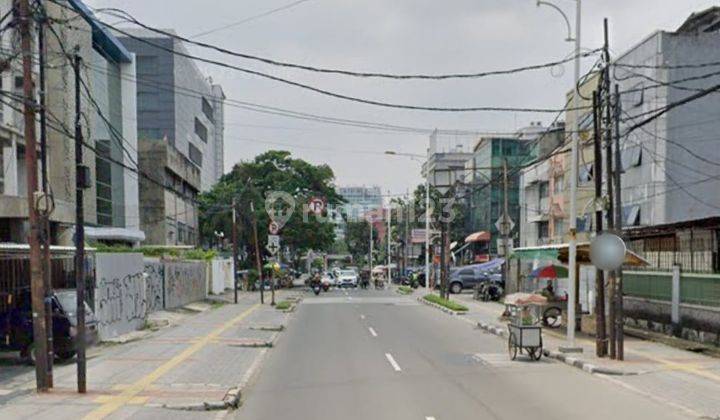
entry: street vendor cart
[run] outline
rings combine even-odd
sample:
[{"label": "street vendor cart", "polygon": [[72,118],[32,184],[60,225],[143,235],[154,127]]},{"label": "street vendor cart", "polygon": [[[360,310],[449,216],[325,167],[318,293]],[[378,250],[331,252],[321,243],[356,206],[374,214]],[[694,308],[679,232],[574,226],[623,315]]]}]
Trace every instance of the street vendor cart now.
[{"label": "street vendor cart", "polygon": [[506,304],[510,309],[510,321],[508,325],[508,350],[511,360],[515,360],[518,354],[524,351],[531,359],[536,361],[541,358],[543,349],[542,332],[542,327],[539,323],[541,318],[540,313],[540,308],[547,303],[547,299],[541,295],[522,293],[517,293],[506,296]]}]

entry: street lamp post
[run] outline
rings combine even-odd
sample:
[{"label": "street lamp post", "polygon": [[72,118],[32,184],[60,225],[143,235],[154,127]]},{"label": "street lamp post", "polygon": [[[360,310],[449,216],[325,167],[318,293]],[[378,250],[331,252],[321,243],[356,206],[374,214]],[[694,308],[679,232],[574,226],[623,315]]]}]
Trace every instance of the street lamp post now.
[{"label": "street lamp post", "polygon": [[557,6],[546,1],[537,0],[537,6],[545,5],[553,8],[563,16],[568,28],[568,36],[567,41],[574,41],[575,45],[573,98],[572,103],[572,113],[573,123],[571,137],[571,175],[570,194],[569,261],[568,310],[567,333],[567,351],[577,351],[575,340],[577,291],[576,284],[578,271],[577,266],[577,203],[578,164],[579,118],[578,112],[579,104],[578,86],[580,74],[581,28],[581,0],[575,0],[576,4],[575,35],[573,40],[569,20],[564,12]]},{"label": "street lamp post", "polygon": [[[426,292],[429,293],[433,290],[430,285],[430,261],[429,257],[430,241],[430,192],[429,175],[426,175],[425,180],[425,274]],[[423,161],[419,160],[426,157],[418,154],[398,153],[394,151],[385,151],[386,155],[404,156],[408,157],[412,160]]]}]

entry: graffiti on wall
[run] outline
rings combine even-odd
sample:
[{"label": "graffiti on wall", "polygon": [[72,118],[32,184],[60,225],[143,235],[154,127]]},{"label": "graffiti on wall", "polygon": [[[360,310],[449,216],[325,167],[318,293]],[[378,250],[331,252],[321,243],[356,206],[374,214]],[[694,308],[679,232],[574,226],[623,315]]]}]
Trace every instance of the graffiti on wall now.
[{"label": "graffiti on wall", "polygon": [[205,299],[207,295],[206,264],[202,262],[168,262],[164,263],[165,284],[164,302],[167,309],[179,307],[200,300]]},{"label": "graffiti on wall", "polygon": [[146,277],[146,287],[147,309],[148,312],[154,312],[164,309],[164,264],[158,260],[146,259],[144,261],[144,270]]},{"label": "graffiti on wall", "polygon": [[146,313],[146,287],[143,272],[143,260],[141,254],[97,254],[96,262],[95,314],[98,321],[98,328],[100,339],[102,340],[137,330],[144,325]]}]

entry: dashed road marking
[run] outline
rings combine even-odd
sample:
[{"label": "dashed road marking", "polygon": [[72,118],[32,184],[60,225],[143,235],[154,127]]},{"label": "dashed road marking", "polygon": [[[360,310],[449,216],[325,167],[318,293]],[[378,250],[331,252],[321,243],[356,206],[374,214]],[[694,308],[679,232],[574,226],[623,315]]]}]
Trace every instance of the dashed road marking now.
[{"label": "dashed road marking", "polygon": [[435,418],[433,417],[428,417],[430,416],[424,418],[427,420],[435,420]]},{"label": "dashed road marking", "polygon": [[378,336],[376,332],[372,327],[368,327],[369,332],[370,332],[373,337],[377,337]]},{"label": "dashed road marking", "polygon": [[361,314],[360,317],[361,320],[364,320],[365,319],[365,315]]},{"label": "dashed road marking", "polygon": [[387,359],[393,368],[396,372],[400,372],[401,370],[400,366],[398,364],[390,353],[386,353],[385,355]]}]

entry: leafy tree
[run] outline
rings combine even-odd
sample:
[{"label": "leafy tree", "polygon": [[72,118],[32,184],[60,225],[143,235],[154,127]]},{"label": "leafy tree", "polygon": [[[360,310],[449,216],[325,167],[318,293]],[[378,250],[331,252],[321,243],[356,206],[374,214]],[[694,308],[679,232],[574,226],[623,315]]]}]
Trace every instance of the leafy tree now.
[{"label": "leafy tree", "polygon": [[[368,258],[370,242],[370,224],[363,221],[348,221],[346,229],[345,240],[349,253],[353,256],[353,258],[358,264],[363,261],[366,263]],[[379,245],[377,240],[378,236],[377,230],[373,227],[373,236],[374,248],[378,251]]]},{"label": "leafy tree", "polygon": [[295,267],[299,266],[300,257],[310,250],[329,251],[334,242],[334,226],[326,214],[317,217],[307,209],[308,201],[313,197],[321,197],[330,205],[342,204],[343,200],[334,187],[334,173],[328,165],[315,165],[300,159],[294,159],[288,151],[269,151],[255,157],[252,161],[237,163],[229,173],[225,174],[214,188],[200,196],[200,232],[205,242],[212,238],[215,231],[223,231],[227,238],[232,230],[232,204],[234,199],[238,208],[239,243],[247,257],[245,266],[254,267],[254,249],[253,220],[257,223],[258,237],[262,258],[272,212],[276,221],[285,222],[280,231],[282,252],[289,258]]}]

